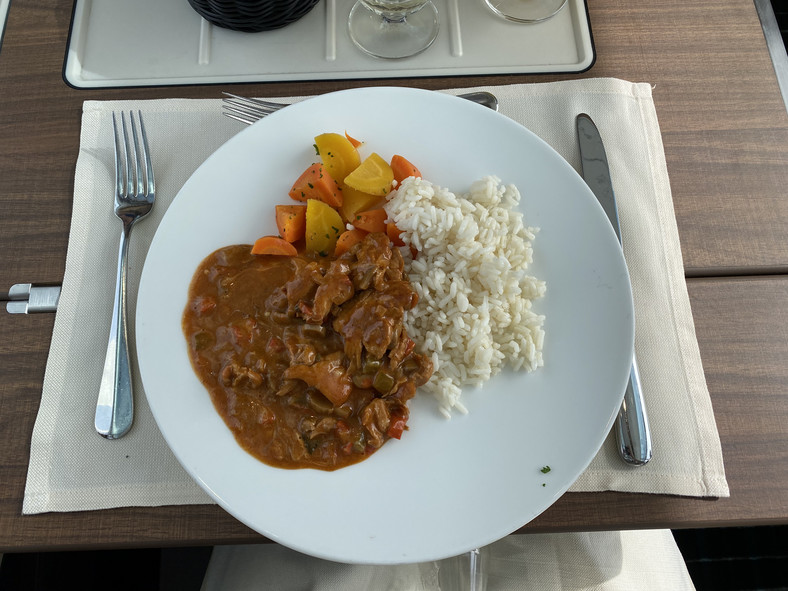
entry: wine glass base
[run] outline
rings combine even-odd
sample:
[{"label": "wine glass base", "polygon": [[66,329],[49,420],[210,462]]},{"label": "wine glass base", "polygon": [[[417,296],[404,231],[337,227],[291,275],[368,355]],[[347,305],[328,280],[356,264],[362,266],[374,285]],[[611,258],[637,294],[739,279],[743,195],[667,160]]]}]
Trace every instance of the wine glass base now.
[{"label": "wine glass base", "polygon": [[537,23],[548,19],[556,15],[566,4],[568,0],[485,0],[486,4],[498,15],[508,20],[521,23]]},{"label": "wine glass base", "polygon": [[396,59],[413,56],[429,48],[437,36],[439,27],[437,10],[432,2],[427,3],[422,9],[409,15],[400,21],[387,20],[357,2],[351,10],[348,20],[348,27],[351,39],[361,50],[375,57],[389,59]]}]

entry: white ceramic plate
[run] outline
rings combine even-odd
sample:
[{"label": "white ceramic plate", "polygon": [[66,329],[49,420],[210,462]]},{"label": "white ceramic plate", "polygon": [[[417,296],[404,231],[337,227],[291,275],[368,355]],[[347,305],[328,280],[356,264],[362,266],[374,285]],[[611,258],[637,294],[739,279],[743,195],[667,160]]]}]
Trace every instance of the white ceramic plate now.
[{"label": "white ceramic plate", "polygon": [[[525,525],[559,498],[590,463],[611,427],[628,377],[633,345],[633,309],[627,269],[613,231],[593,195],[572,167],[538,137],[508,118],[467,101],[434,92],[402,88],[370,88],[328,94],[291,106],[242,131],[213,154],[182,188],[160,224],[145,263],[138,299],[136,343],[147,399],[163,435],[185,469],[230,514],[272,540],[311,555],[351,563],[390,564],[442,559],[491,543]],[[212,405],[209,395],[193,373],[180,324],[192,274],[203,258],[221,246],[252,242],[261,235],[275,233],[273,205],[287,202],[290,184],[314,158],[313,137],[320,132],[345,130],[368,143],[365,147],[387,157],[399,152],[413,161],[430,181],[462,193],[478,178],[492,174],[519,187],[527,224],[541,228],[534,245],[533,274],[547,281],[547,295],[534,306],[546,316],[545,366],[532,373],[502,373],[481,389],[463,393],[470,414],[443,419],[430,395],[417,396],[411,403],[410,429],[400,441],[391,441],[366,461],[334,472],[276,469],[263,464],[242,451]]]}]

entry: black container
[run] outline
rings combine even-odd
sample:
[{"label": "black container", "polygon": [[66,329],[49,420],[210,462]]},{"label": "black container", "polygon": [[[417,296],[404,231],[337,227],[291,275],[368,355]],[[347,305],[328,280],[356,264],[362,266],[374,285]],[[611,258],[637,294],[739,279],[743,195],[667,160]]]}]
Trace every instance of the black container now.
[{"label": "black container", "polygon": [[301,18],[313,8],[319,0],[188,0],[193,9],[209,22],[221,27],[238,31],[249,32],[257,32],[281,28]]}]

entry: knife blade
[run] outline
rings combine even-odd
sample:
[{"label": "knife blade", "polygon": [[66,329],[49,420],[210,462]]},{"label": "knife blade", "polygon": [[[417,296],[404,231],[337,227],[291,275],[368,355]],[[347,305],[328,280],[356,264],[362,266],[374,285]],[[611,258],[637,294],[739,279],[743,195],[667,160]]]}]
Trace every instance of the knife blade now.
[{"label": "knife blade", "polygon": [[[633,352],[632,366],[622,405],[618,413],[614,429],[617,441],[619,454],[626,463],[636,466],[642,466],[652,458],[652,445],[650,429],[642,393],[636,358]],[[576,121],[583,177],[604,210],[621,245],[621,236],[616,199],[609,170],[607,155],[599,131],[589,115],[582,113],[577,116]]]}]

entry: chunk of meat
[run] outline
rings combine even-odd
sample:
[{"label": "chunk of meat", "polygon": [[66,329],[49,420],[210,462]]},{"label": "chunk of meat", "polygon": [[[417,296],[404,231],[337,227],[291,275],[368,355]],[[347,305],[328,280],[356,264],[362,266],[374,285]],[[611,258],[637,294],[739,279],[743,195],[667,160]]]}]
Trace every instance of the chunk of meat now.
[{"label": "chunk of meat", "polygon": [[341,334],[345,340],[345,353],[351,361],[351,370],[359,367],[364,348],[373,359],[381,359],[390,346],[396,345],[402,331],[404,311],[412,308],[418,299],[410,284],[404,281],[398,281],[389,284],[385,291],[367,290],[340,308],[333,324],[334,330]]},{"label": "chunk of meat", "polygon": [[433,362],[430,358],[420,354],[413,353],[411,357],[415,363],[415,369],[409,373],[409,378],[413,384],[414,388],[419,387],[427,383],[433,374],[434,370]]},{"label": "chunk of meat", "polygon": [[367,434],[367,440],[368,444],[375,448],[381,447],[385,441],[384,435],[388,430],[390,422],[390,413],[385,403],[382,399],[376,398],[366,406],[362,412],[362,423]]},{"label": "chunk of meat", "polygon": [[221,372],[220,378],[223,385],[235,387],[244,386],[254,388],[259,388],[263,382],[263,376],[259,373],[247,367],[242,366],[234,361],[225,365]]},{"label": "chunk of meat", "polygon": [[332,263],[325,275],[320,277],[312,305],[305,301],[299,302],[299,309],[303,317],[307,322],[315,324],[322,324],[331,311],[333,306],[343,304],[353,297],[355,290],[349,277],[350,267],[347,262],[337,260]]},{"label": "chunk of meat", "polygon": [[294,430],[288,429],[277,429],[277,436],[272,442],[270,448],[270,452],[273,457],[279,460],[300,461],[305,459],[308,455],[307,449],[302,437]]},{"label": "chunk of meat", "polygon": [[351,377],[344,365],[340,356],[332,355],[321,360],[311,365],[294,365],[286,369],[283,375],[284,379],[298,379],[317,389],[336,406],[343,404],[351,395],[353,386]]},{"label": "chunk of meat", "polygon": [[313,439],[321,435],[327,434],[336,429],[337,425],[337,419],[332,417],[326,417],[319,420],[310,417],[312,424],[306,424],[306,420],[302,424],[301,428],[310,439]]},{"label": "chunk of meat", "polygon": [[287,295],[285,287],[284,286],[273,291],[269,297],[265,300],[265,310],[264,314],[275,322],[281,324],[287,324],[291,322],[291,317]]},{"label": "chunk of meat", "polygon": [[391,248],[388,237],[383,233],[371,233],[349,251],[341,256],[340,260],[344,259],[353,261],[351,276],[356,290],[365,290],[371,287],[377,290],[385,289],[387,281],[400,281],[403,276],[404,262],[398,250]]},{"label": "chunk of meat", "polygon": [[390,363],[392,367],[398,367],[407,356],[411,354],[415,346],[414,341],[408,337],[407,333],[401,330],[398,341],[395,346],[391,348],[389,355]]},{"label": "chunk of meat", "polygon": [[314,345],[302,337],[297,327],[287,326],[283,333],[283,341],[289,356],[290,365],[311,365],[317,360],[317,353]]},{"label": "chunk of meat", "polygon": [[322,277],[320,266],[315,262],[311,262],[304,267],[296,276],[285,285],[285,289],[288,301],[291,309],[296,308],[301,300],[310,300],[313,298]]}]

